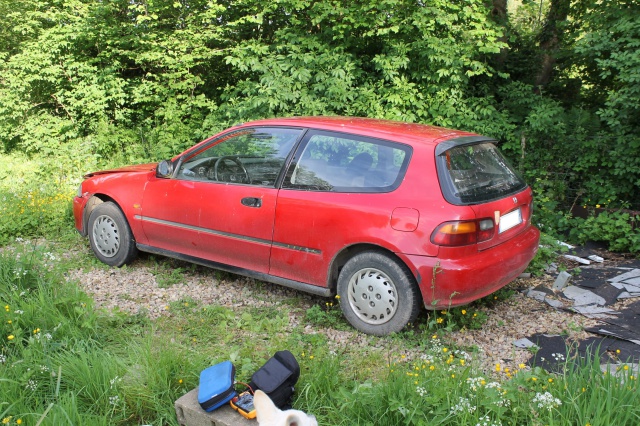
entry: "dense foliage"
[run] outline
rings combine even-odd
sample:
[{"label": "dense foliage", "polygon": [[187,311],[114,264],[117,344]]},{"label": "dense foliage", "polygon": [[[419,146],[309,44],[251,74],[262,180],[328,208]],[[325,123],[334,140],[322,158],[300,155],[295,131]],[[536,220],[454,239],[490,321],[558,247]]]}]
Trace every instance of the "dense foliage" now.
[{"label": "dense foliage", "polygon": [[[574,206],[607,208],[614,221],[628,216],[632,225],[640,194],[640,1],[560,0],[431,0],[427,2],[399,0],[313,0],[110,0],[0,0],[3,24],[0,28],[0,152],[51,160],[57,176],[64,169],[64,183],[71,184],[83,172],[96,167],[170,157],[191,144],[235,122],[272,116],[332,114],[389,118],[471,130],[497,138],[535,190],[538,203],[537,218],[549,232],[565,232],[581,221],[568,214]],[[623,244],[622,250],[640,250],[640,236],[633,245]]]}]

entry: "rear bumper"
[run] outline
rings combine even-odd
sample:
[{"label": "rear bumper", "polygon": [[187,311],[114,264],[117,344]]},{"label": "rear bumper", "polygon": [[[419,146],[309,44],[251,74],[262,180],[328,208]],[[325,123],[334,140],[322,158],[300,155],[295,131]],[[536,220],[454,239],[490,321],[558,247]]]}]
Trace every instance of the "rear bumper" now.
[{"label": "rear bumper", "polygon": [[463,305],[491,294],[512,281],[525,270],[537,252],[540,234],[537,228],[530,226],[527,230],[503,244],[464,257],[452,259],[433,257],[409,255],[399,255],[412,270],[418,282],[427,309],[439,309]]}]

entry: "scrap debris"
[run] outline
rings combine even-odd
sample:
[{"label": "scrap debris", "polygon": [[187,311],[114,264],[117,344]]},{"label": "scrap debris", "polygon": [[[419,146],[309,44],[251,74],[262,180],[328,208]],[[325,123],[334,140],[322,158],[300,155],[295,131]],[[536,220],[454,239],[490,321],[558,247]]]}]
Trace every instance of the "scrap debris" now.
[{"label": "scrap debris", "polygon": [[618,364],[622,362],[640,363],[640,301],[629,304],[623,309],[615,309],[613,305],[630,298],[640,297],[640,261],[623,262],[614,266],[606,265],[605,258],[599,253],[595,253],[592,247],[576,247],[561,243],[569,248],[569,253],[562,256],[580,265],[579,274],[573,275],[565,271],[557,272],[557,265],[553,265],[547,272],[557,276],[552,288],[541,286],[524,290],[527,296],[556,308],[571,311],[599,321],[599,325],[584,330],[596,335],[580,342],[568,342],[567,337],[538,334],[512,342],[514,346],[520,348],[532,348],[535,353],[529,360],[529,365],[541,367],[551,372],[560,372],[564,366],[566,357],[577,358],[596,357],[600,359],[604,368],[610,364]]}]

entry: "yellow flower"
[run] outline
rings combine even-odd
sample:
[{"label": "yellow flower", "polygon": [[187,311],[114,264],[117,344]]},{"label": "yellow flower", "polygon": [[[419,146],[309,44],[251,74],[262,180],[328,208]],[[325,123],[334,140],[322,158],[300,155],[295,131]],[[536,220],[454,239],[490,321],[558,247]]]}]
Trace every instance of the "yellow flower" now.
[{"label": "yellow flower", "polygon": [[418,381],[414,381],[414,384],[417,385],[418,383]]},{"label": "yellow flower", "polygon": [[464,366],[465,364],[465,360],[463,359],[460,360],[460,365]]},{"label": "yellow flower", "polygon": [[620,354],[621,350],[620,352],[620,349],[616,349],[616,354]]},{"label": "yellow flower", "polygon": [[549,383],[553,383],[553,379],[551,378],[549,378],[548,381]]},{"label": "yellow flower", "polygon": [[9,309],[9,305],[5,305],[5,311],[9,312],[7,311],[11,310]]},{"label": "yellow flower", "polygon": [[448,350],[449,349],[445,347],[444,349],[443,347],[443,352],[445,352],[445,354]]},{"label": "yellow flower", "polygon": [[518,367],[521,369],[524,369],[526,367],[524,363],[520,363]]},{"label": "yellow flower", "polygon": [[582,390],[582,392],[586,392],[586,388],[583,387]]},{"label": "yellow flower", "polygon": [[484,380],[483,379],[480,383],[482,384],[480,385],[484,385],[482,386],[486,385],[486,381]]},{"label": "yellow flower", "polygon": [[184,383],[183,382],[183,379],[179,379],[178,382],[180,384]]},{"label": "yellow flower", "polygon": [[335,299],[339,299],[338,300],[341,298],[339,297],[341,296],[337,295],[336,294]]},{"label": "yellow flower", "polygon": [[474,318],[477,317],[477,313],[474,313],[473,316]]},{"label": "yellow flower", "polygon": [[403,359],[407,358],[405,357],[407,356],[403,354],[401,357]]},{"label": "yellow flower", "polygon": [[444,321],[443,318],[438,318],[437,321],[438,324],[444,323],[442,322]]},{"label": "yellow flower", "polygon": [[537,382],[537,378],[536,377],[532,377],[531,380],[535,382],[536,380]]},{"label": "yellow flower", "polygon": [[434,371],[435,370],[435,366],[433,365],[431,365],[430,368],[431,371]]},{"label": "yellow flower", "polygon": [[455,378],[455,374],[452,374],[451,377],[454,378]]},{"label": "yellow flower", "polygon": [[466,315],[467,311],[463,309],[462,312],[461,310],[462,315]]},{"label": "yellow flower", "polygon": [[8,324],[12,324],[12,320],[8,320],[7,322]]},{"label": "yellow flower", "polygon": [[622,368],[626,371],[629,369],[628,365],[626,365]]},{"label": "yellow flower", "polygon": [[501,367],[500,364],[496,364],[495,366],[495,370],[498,372],[501,371]]},{"label": "yellow flower", "polygon": [[2,419],[2,424],[9,424],[9,421],[10,423],[12,417],[10,416],[8,417],[6,417]]},{"label": "yellow flower", "polygon": [[309,359],[314,359],[314,357],[315,356],[311,355],[310,354]]},{"label": "yellow flower", "polygon": [[438,338],[437,334],[434,334],[432,337],[432,339],[437,339]]},{"label": "yellow flower", "polygon": [[10,341],[12,340],[16,337],[14,335],[10,335],[6,338]]},{"label": "yellow flower", "polygon": [[596,208],[600,208],[602,206],[600,204],[596,204]]},{"label": "yellow flower", "polygon": [[22,419],[17,419],[16,422],[17,425],[21,425],[22,423]]},{"label": "yellow flower", "polygon": [[37,329],[34,329],[33,333],[36,334],[40,332],[41,330],[39,328],[35,328]]}]

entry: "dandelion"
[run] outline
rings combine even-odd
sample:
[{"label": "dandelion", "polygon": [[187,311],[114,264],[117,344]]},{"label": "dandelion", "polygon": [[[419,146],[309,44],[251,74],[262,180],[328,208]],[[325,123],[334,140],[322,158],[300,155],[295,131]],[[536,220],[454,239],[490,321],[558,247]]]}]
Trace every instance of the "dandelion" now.
[{"label": "dandelion", "polygon": [[16,422],[17,425],[21,425],[22,423],[22,419],[17,419]]},{"label": "dandelion", "polygon": [[524,363],[521,363],[517,366],[521,369],[525,369],[525,367],[526,367]]},{"label": "dandelion", "polygon": [[436,370],[435,369],[435,366],[433,365],[431,365],[429,369],[432,371]]},{"label": "dandelion", "polygon": [[466,315],[467,311],[463,309],[462,312],[461,310],[462,315]]},{"label": "dandelion", "polygon": [[315,356],[311,355],[309,357],[310,360],[314,359],[314,357]]},{"label": "dandelion", "polygon": [[442,349],[445,354],[448,350],[448,347],[447,349],[446,347]]},{"label": "dandelion", "polygon": [[553,383],[553,379],[551,378],[549,378],[548,381],[549,383]]},{"label": "dandelion", "polygon": [[496,372],[500,372],[501,371],[501,367],[500,364],[496,364],[495,366],[495,370]]},{"label": "dandelion", "polygon": [[336,294],[335,299],[339,300],[341,298],[339,297],[341,296],[337,295]]},{"label": "dandelion", "polygon": [[628,365],[624,365],[623,369],[626,371],[629,369]]},{"label": "dandelion", "polygon": [[616,349],[616,354],[620,354],[621,353],[620,349]]},{"label": "dandelion", "polygon": [[183,379],[179,379],[178,382],[180,384],[184,383],[183,382]]},{"label": "dandelion", "polygon": [[432,339],[437,339],[438,338],[437,334],[434,334],[432,337]]},{"label": "dandelion", "polygon": [[14,340],[15,336],[14,335],[10,335],[6,338],[10,341]]}]

